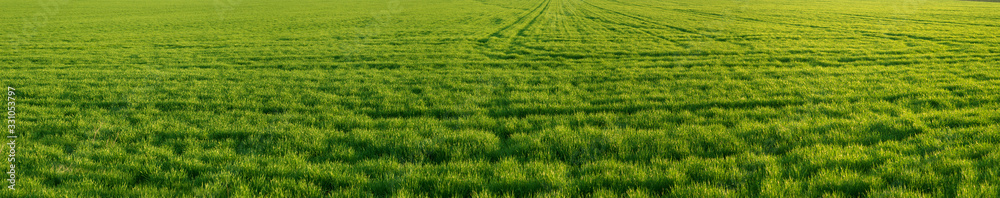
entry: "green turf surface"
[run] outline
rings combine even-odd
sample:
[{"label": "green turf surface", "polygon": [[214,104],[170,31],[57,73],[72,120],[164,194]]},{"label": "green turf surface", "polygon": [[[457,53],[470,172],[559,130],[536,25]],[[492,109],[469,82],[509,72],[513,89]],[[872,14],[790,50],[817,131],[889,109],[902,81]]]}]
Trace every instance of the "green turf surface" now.
[{"label": "green turf surface", "polygon": [[403,0],[265,0],[165,1],[0,0],[0,85],[16,88],[16,190],[0,190],[1,197],[642,197],[996,197],[1000,191],[1000,43],[1000,3],[946,0]]}]

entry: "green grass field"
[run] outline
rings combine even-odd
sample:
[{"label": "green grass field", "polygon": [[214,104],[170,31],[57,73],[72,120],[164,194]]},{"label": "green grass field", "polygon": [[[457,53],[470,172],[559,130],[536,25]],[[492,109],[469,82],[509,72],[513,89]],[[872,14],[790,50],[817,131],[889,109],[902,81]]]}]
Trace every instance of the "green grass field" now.
[{"label": "green grass field", "polygon": [[[8,180],[0,180],[0,197],[998,197],[1000,185],[1000,3],[950,0],[245,0],[99,0],[0,0],[0,85],[16,88],[16,190],[8,190]],[[7,172],[10,162],[2,162],[0,171]]]}]

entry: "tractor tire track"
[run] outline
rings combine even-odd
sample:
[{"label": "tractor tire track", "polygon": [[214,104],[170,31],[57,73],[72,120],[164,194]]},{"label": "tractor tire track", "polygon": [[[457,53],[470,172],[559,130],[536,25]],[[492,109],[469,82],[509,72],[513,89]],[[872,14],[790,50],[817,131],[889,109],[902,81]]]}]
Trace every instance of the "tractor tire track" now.
[{"label": "tractor tire track", "polygon": [[[951,42],[973,44],[980,44],[974,41],[956,40],[948,40],[932,37],[922,36],[896,32],[882,32],[860,29],[836,28],[832,27],[802,24],[787,22],[769,21],[753,18],[744,17],[729,15],[724,15],[716,13],[684,9],[670,9],[655,7],[660,9],[674,11],[689,13],[708,17],[725,18],[730,18],[747,22],[754,22],[767,23],[791,26],[808,28],[821,29],[827,31],[851,34],[870,38],[896,40],[915,40],[950,46],[954,45],[947,42]],[[864,15],[859,15],[840,13],[826,13],[828,14],[832,14],[852,16],[856,16],[857,19]],[[870,17],[869,20],[877,20],[880,18],[874,17]],[[949,23],[941,23],[945,25]],[[989,25],[983,25],[987,26],[993,27]]]},{"label": "tractor tire track", "polygon": [[[715,13],[706,12],[688,9],[666,8],[658,6],[647,6],[649,7],[667,11],[692,14],[702,16],[713,17],[719,19],[733,19],[748,22],[754,22],[774,24],[798,27],[806,28],[819,29],[830,31],[843,32],[864,31],[860,30],[840,29],[831,27],[807,24],[802,24],[785,22],[769,21],[764,20],[755,18],[744,17],[732,15],[726,15]],[[892,36],[890,35],[882,36],[862,35],[874,38],[886,38],[886,36]],[[631,4],[623,3],[622,4],[629,5]],[[875,33],[873,32],[865,32],[868,33]],[[614,1],[617,2],[622,2],[620,1]]]},{"label": "tractor tire track", "polygon": [[487,3],[486,1],[480,0],[474,0],[477,2],[481,3],[485,5],[494,6],[498,7],[503,8],[514,10],[517,10],[528,11],[532,9],[524,8],[519,8],[506,6],[498,4]]},{"label": "tractor tire track", "polygon": [[[859,29],[836,28],[832,27],[785,22],[769,21],[753,18],[728,15],[683,9],[671,9],[659,8],[667,10],[687,13],[704,16],[720,18],[730,18],[748,22],[755,22],[776,24],[799,27],[817,29],[821,29],[827,31],[845,33],[859,32],[859,35],[871,38],[898,40],[904,39],[923,40],[933,42],[937,42],[942,41],[931,38],[897,33],[883,33],[874,31]],[[955,41],[959,43],[963,41]]]},{"label": "tractor tire track", "polygon": [[531,10],[531,11],[520,17],[514,22],[490,34],[490,37],[503,37],[502,33],[515,26],[516,25],[521,23],[526,19],[532,15],[536,16],[532,19],[535,19],[542,14],[542,12],[538,12],[538,14],[532,14],[541,9],[546,8],[547,8],[548,3],[552,0],[549,0],[542,2],[537,6]]},{"label": "tractor tire track", "polygon": [[529,22],[523,27],[519,30],[518,29],[517,34],[514,35],[516,36],[524,36],[524,32],[529,28],[536,23],[539,18],[547,11],[551,2],[551,0],[547,0],[544,4],[544,8]]},{"label": "tractor tire track", "polygon": [[873,20],[882,20],[886,19],[898,21],[907,21],[920,23],[925,24],[949,25],[966,26],[972,26],[993,27],[1000,27],[1000,25],[988,24],[966,23],[959,22],[941,21],[928,20],[916,19],[909,19],[894,17],[878,17],[865,15],[844,13],[829,13],[834,14],[848,16],[852,17]]},{"label": "tractor tire track", "polygon": [[747,22],[755,22],[775,24],[791,26],[808,28],[819,29],[839,31],[835,28],[824,26],[813,25],[807,24],[802,24],[782,22],[768,21],[760,19],[746,17],[742,17],[733,15],[726,15],[715,13],[705,12],[687,9],[672,9],[668,8],[654,7],[664,10],[703,16],[714,17],[720,19],[735,19]]},{"label": "tractor tire track", "polygon": [[[686,33],[696,35],[714,40],[720,42],[729,43],[740,46],[744,47],[748,47],[748,44],[733,42],[729,41],[729,39],[721,38],[717,36],[706,34],[690,29],[672,25],[664,24],[648,18],[640,16],[627,14],[595,5],[586,1],[580,1],[590,6],[601,10],[634,19],[645,23],[667,28]],[[627,5],[626,3],[622,5]]]},{"label": "tractor tire track", "polygon": [[628,24],[619,22],[617,22],[599,17],[597,17],[598,15],[594,12],[581,11],[581,13],[590,17],[581,17],[588,20],[599,23],[628,27],[642,32],[650,36],[652,36],[671,43],[676,46],[685,47],[690,47],[689,45],[682,43],[676,39],[675,39],[658,34],[648,30],[649,28],[648,26],[644,26],[632,24]]},{"label": "tractor tire track", "polygon": [[[531,11],[520,17],[514,22],[505,26],[490,34],[486,38],[480,39],[479,46],[485,52],[496,52],[504,54],[505,59],[509,59],[509,54],[530,55],[522,51],[513,50],[514,46],[522,47],[527,49],[538,50],[542,48],[534,48],[520,43],[514,42],[516,38],[525,36],[525,32],[533,25],[535,25],[540,17],[548,10],[551,0],[547,0],[540,3],[531,10]],[[496,56],[487,55],[488,57],[497,58]]]},{"label": "tractor tire track", "polygon": [[687,33],[694,34],[703,35],[696,31],[685,28],[659,23],[646,18],[642,17],[635,16],[612,10],[595,5],[586,1],[580,1],[590,6],[601,10],[630,18],[641,21],[645,23],[652,24],[668,28]]}]

